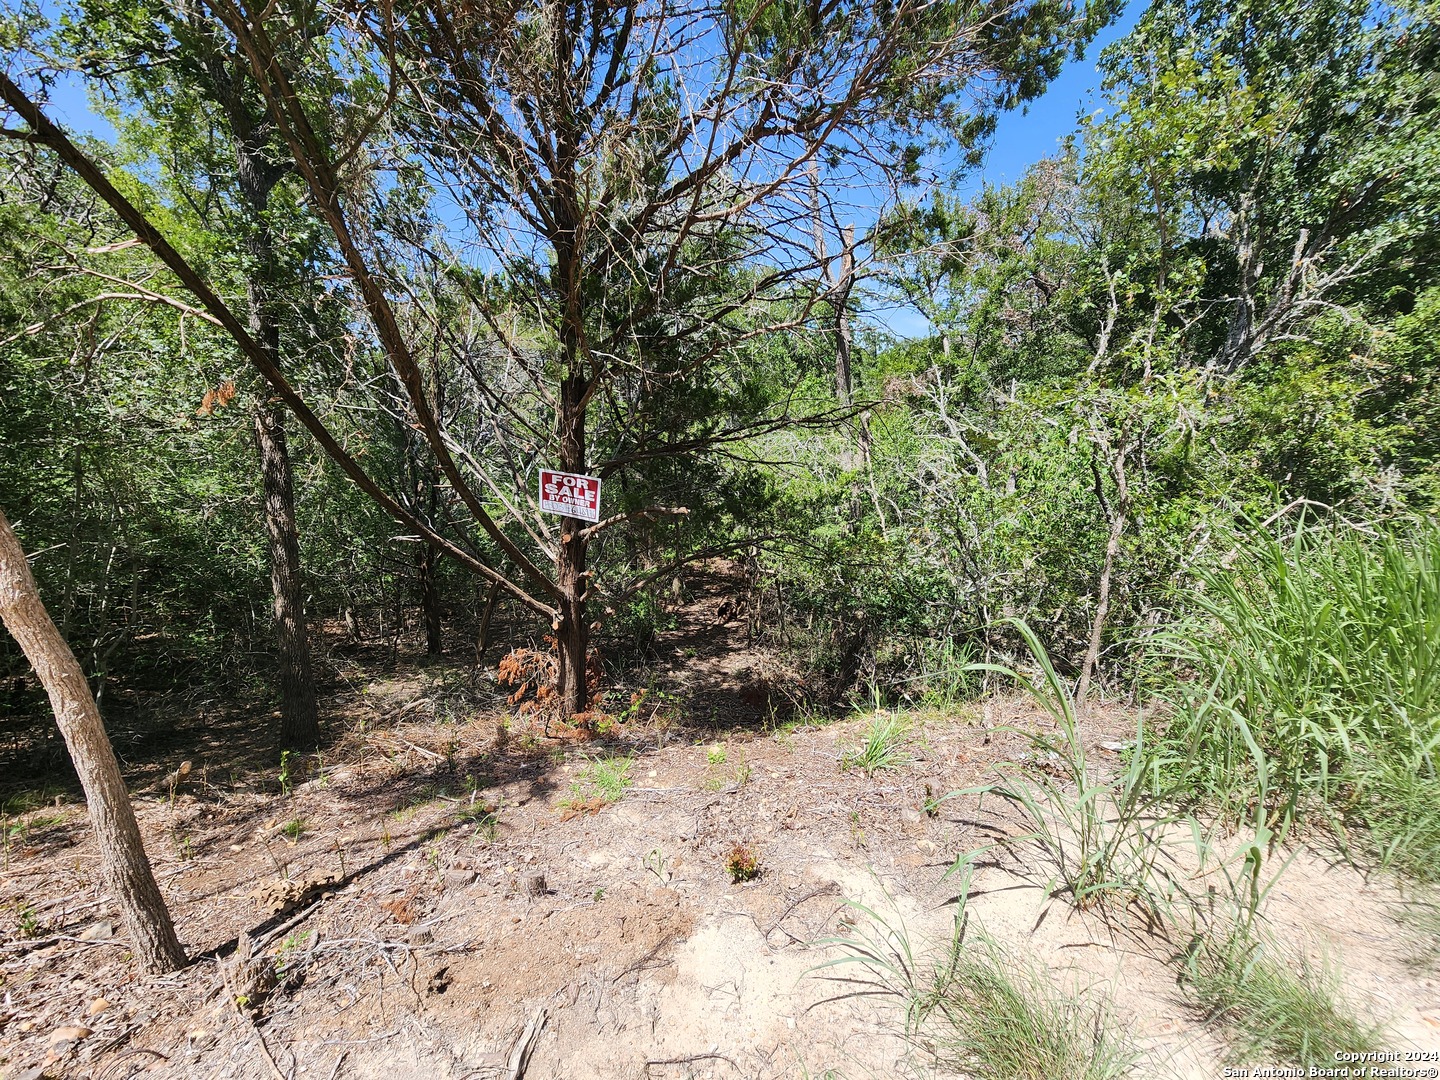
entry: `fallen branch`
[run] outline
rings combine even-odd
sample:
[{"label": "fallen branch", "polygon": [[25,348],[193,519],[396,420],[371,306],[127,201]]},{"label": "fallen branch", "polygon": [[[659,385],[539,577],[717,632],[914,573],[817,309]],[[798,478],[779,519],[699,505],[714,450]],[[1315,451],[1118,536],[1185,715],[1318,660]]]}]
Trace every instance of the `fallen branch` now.
[{"label": "fallen branch", "polygon": [[531,1018],[511,1052],[506,1080],[521,1080],[533,1052],[533,1047],[545,1023],[548,1013],[547,1007],[541,1006]]}]

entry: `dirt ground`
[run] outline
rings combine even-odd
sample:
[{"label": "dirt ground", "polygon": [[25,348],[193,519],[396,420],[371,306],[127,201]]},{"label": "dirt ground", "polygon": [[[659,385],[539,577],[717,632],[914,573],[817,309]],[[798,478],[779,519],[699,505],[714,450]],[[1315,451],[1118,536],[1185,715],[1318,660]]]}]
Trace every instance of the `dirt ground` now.
[{"label": "dirt ground", "polygon": [[[723,582],[699,577],[677,627],[656,643],[664,675],[605,736],[581,741],[493,712],[459,723],[445,704],[456,670],[402,663],[381,674],[355,663],[326,706],[335,745],[320,755],[234,774],[214,733],[183,779],[150,767],[136,805],[156,873],[195,964],[164,979],[135,977],[114,911],[100,889],[84,807],[65,800],[9,820],[0,889],[0,1077],[469,1078],[641,1078],[920,1077],[936,1075],[904,1036],[902,1003],[861,967],[827,965],[857,942],[900,927],[917,953],[937,956],[951,932],[962,880],[949,872],[959,854],[985,850],[969,883],[968,919],[1109,1007],[1145,1056],[1138,1077],[1221,1077],[1222,1045],[1176,984],[1176,945],[1131,912],[1081,914],[1047,888],[1051,873],[1032,849],[993,846],[1020,827],[997,800],[964,796],[933,805],[926,796],[980,786],[1029,751],[1025,733],[1048,723],[1028,702],[1000,697],[973,708],[912,714],[901,765],[869,776],[840,762],[861,739],[867,716],[807,724],[786,712],[797,696],[780,663],[751,649],[725,607]],[[1394,884],[1299,847],[1267,904],[1275,933],[1344,972],[1344,993],[1359,1012],[1387,1025],[1386,1048],[1440,1050],[1440,977],[1411,962],[1419,947],[1396,920],[1408,901]],[[1086,741],[1102,763],[1134,727],[1132,714],[1100,710],[1086,722]],[[595,760],[629,760],[630,787],[609,803],[587,778]],[[737,844],[758,856],[760,875],[736,885],[725,867]]]}]

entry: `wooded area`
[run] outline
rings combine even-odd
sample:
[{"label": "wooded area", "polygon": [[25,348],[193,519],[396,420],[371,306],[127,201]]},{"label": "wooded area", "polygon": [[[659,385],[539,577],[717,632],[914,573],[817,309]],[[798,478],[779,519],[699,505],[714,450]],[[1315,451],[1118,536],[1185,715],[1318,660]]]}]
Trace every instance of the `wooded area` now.
[{"label": "wooded area", "polygon": [[[1193,813],[1250,837],[1246,868],[1307,829],[1419,889],[1440,864],[1440,189],[1440,11],[1434,2],[1152,0],[1100,55],[1101,106],[1010,186],[976,180],[1000,117],[1035,100],[1123,11],[1115,0],[562,2],[325,4],[301,0],[79,0],[0,13],[0,560],[0,790],[7,826],[79,779],[139,968],[158,973],[186,965],[123,788],[196,761],[290,783],[292,764],[343,758],[356,730],[343,702],[378,671],[429,670],[431,720],[498,734],[489,761],[516,738],[624,749],[626,725],[673,714],[688,740],[821,727],[856,710],[955,717],[1018,680],[1046,704],[1038,749],[1065,760],[1069,786],[994,789],[1018,811],[1114,797],[1117,838],[1059,875],[1080,911],[1115,892],[1128,824]],[[542,467],[602,481],[598,522],[541,512],[536,487]],[[1118,764],[1095,789],[1079,729],[1124,708],[1140,710]],[[729,661],[666,650],[702,609],[743,641]],[[65,128],[55,104],[79,92],[113,138]],[[711,697],[677,691],[687,667],[724,672]],[[224,762],[230,730],[259,738]]]}]

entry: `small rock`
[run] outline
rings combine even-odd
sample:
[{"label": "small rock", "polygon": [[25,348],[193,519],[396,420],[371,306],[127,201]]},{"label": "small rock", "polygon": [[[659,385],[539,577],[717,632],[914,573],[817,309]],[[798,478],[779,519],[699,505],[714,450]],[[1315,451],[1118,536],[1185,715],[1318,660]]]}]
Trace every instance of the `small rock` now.
[{"label": "small rock", "polygon": [[434,939],[433,934],[429,929],[418,927],[410,931],[408,938],[408,943],[412,946],[424,946],[432,943]]},{"label": "small rock", "polygon": [[924,839],[916,841],[916,848],[923,853],[928,854],[934,854],[937,849],[935,844],[931,841]]},{"label": "small rock", "polygon": [[98,1015],[111,1007],[112,1003],[103,997],[97,997],[88,1005],[88,1015],[92,1017]]},{"label": "small rock", "polygon": [[472,884],[476,879],[475,871],[467,869],[452,869],[444,872],[443,881],[444,885],[447,889],[458,888],[464,888]]},{"label": "small rock", "polygon": [[231,853],[239,853],[244,851],[243,845],[239,844],[232,844],[228,846]]},{"label": "small rock", "polygon": [[114,934],[114,927],[106,921],[90,925],[78,935],[81,941],[97,941],[110,939]]},{"label": "small rock", "polygon": [[53,1051],[62,1044],[77,1042],[87,1037],[92,1033],[92,1029],[82,1025],[66,1025],[52,1031],[47,1041]]},{"label": "small rock", "polygon": [[202,1051],[207,1050],[215,1045],[217,1040],[215,1034],[203,1029],[194,1029],[186,1034],[191,1050]]},{"label": "small rock", "polygon": [[907,824],[917,824],[922,820],[923,816],[919,810],[909,806],[903,806],[900,811],[900,815],[903,822]]},{"label": "small rock", "polygon": [[32,1020],[23,1020],[17,1026],[17,1030],[22,1033],[26,1033],[34,1029],[36,1023]]}]

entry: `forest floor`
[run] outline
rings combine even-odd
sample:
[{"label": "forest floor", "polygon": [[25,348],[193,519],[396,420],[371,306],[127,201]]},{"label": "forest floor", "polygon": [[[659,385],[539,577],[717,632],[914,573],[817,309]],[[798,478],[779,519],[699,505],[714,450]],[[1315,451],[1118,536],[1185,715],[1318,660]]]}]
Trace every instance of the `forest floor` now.
[{"label": "forest floor", "polygon": [[[904,1004],[870,969],[827,963],[896,929],[923,963],[943,956],[967,879],[949,872],[959,854],[983,851],[968,879],[967,920],[1092,999],[1108,998],[1111,1017],[1143,1056],[1134,1076],[1197,1079],[1223,1076],[1224,1044],[1177,983],[1176,955],[1185,947],[1130,909],[1080,913],[1048,887],[1054,872],[1032,845],[995,843],[1024,829],[1004,801],[926,796],[981,786],[1031,752],[1027,735],[1050,724],[1027,700],[997,697],[975,707],[906,714],[901,759],[889,770],[842,769],[872,717],[775,719],[788,695],[784,665],[748,644],[720,574],[696,574],[676,627],[657,640],[657,679],[605,736],[579,742],[514,719],[501,700],[478,717],[454,704],[469,675],[461,664],[426,665],[406,651],[327,655],[340,677],[324,705],[333,745],[279,769],[258,751],[256,717],[220,705],[132,761],[140,826],[182,939],[199,961],[172,977],[138,978],[99,882],[84,807],[68,796],[7,819],[0,889],[0,1078],[30,1077],[543,1078],[917,1077],[938,1075],[904,1033]],[[1361,1014],[1384,1024],[1387,1049],[1440,1050],[1440,977],[1416,958],[1435,950],[1400,924],[1415,898],[1320,851],[1299,847],[1265,903],[1271,928],[1343,974],[1342,995]],[[1096,759],[1114,761],[1136,718],[1124,709],[1097,710],[1084,719],[1084,739]],[[737,844],[759,856],[759,876],[735,885],[725,866]]]}]

